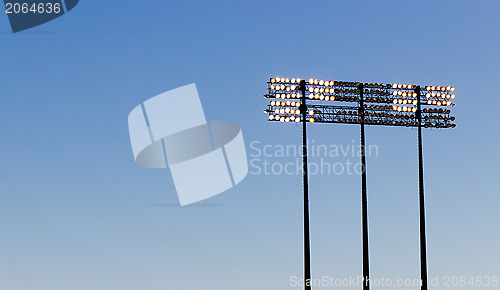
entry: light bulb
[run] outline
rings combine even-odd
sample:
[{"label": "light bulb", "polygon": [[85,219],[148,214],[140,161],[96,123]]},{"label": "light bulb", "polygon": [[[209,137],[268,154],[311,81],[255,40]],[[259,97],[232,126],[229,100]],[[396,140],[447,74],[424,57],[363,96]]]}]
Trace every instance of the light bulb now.
[{"label": "light bulb", "polygon": [[314,121],[314,118],[310,118],[309,121],[310,123],[314,123],[315,119]]}]

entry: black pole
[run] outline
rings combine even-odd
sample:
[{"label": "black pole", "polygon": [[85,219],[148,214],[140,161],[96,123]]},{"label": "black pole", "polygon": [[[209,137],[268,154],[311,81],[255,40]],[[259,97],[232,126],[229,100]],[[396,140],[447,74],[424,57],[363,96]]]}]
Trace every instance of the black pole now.
[{"label": "black pole", "polygon": [[362,185],[362,234],[363,256],[363,290],[369,290],[369,255],[368,232],[368,224],[367,201],[367,186],[365,148],[365,134],[364,125],[365,121],[364,106],[364,98],[363,93],[364,87],[362,83],[358,85],[360,99],[359,102],[359,111],[361,131],[361,143]]},{"label": "black pole", "polygon": [[310,249],[310,241],[309,218],[309,208],[308,185],[307,141],[306,127],[307,123],[306,89],[306,84],[304,80],[301,80],[300,84],[301,94],[301,103],[300,110],[302,118],[302,129],[303,169],[303,190],[304,198],[303,202],[304,210],[303,208],[304,214],[304,290],[310,290],[311,276]]},{"label": "black pole", "polygon": [[424,188],[424,182],[423,163],[422,128],[421,98],[420,86],[415,87],[415,92],[417,95],[417,110],[416,115],[418,122],[418,147],[419,169],[419,206],[420,228],[420,250],[421,284],[421,290],[427,290],[427,270],[426,247],[426,241],[425,218],[425,211]]}]

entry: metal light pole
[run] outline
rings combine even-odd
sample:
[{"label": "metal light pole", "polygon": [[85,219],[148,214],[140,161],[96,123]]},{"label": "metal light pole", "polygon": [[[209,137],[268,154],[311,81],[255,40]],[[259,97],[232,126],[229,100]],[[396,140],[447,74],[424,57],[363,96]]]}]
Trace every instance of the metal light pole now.
[{"label": "metal light pole", "polygon": [[366,169],[365,130],[364,95],[364,88],[363,84],[358,84],[359,96],[359,113],[361,132],[361,159],[362,181],[362,234],[363,256],[363,290],[369,290],[369,253],[368,230],[368,224],[367,201],[367,180]]},{"label": "metal light pole", "polygon": [[419,220],[420,228],[420,258],[421,286],[421,290],[427,290],[428,279],[427,278],[427,263],[426,250],[425,209],[424,186],[423,159],[422,131],[422,122],[421,99],[421,90],[420,86],[415,87],[415,92],[417,95],[417,110],[416,115],[418,122],[418,152],[419,174],[419,212],[420,222]]},{"label": "metal light pole", "polygon": [[306,88],[306,84],[304,80],[301,80],[299,86],[300,84],[301,98],[301,104],[299,108],[302,118],[302,137],[303,171],[303,204],[304,226],[303,224],[304,232],[304,290],[310,290],[311,274],[310,249],[309,208],[308,181],[307,143],[307,119],[306,121],[307,113],[307,109],[305,93]]}]

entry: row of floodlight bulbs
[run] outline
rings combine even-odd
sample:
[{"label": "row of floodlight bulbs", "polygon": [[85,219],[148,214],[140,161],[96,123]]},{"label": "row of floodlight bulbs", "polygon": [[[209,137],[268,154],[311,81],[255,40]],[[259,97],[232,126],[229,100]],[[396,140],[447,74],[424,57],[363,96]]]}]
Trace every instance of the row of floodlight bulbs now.
[{"label": "row of floodlight bulbs", "polygon": [[453,94],[437,93],[433,92],[431,93],[426,93],[426,98],[436,97],[444,99],[455,99],[455,95]]},{"label": "row of floodlight bulbs", "polygon": [[[406,114],[395,114],[384,112],[373,112],[367,111],[363,113],[365,117],[389,118],[392,119],[411,119],[415,118],[415,116]],[[357,116],[359,115],[358,111],[354,110],[340,110],[335,112],[324,114],[322,115],[342,115],[353,116]]]},{"label": "row of floodlight bulbs", "polygon": [[[451,94],[443,94],[427,93],[426,96],[428,98],[427,103],[428,105],[447,106],[454,105],[449,99],[455,99],[455,95]],[[337,100],[340,101],[356,102],[359,101],[359,97],[345,97],[329,95],[317,94],[309,94],[308,98],[312,100],[333,101]],[[366,102],[379,102],[388,103],[392,102],[395,104],[402,104],[411,103],[412,101],[410,100],[399,98],[401,99],[377,98],[367,98],[363,100]],[[281,94],[277,93],[274,98],[281,99],[293,99],[300,98],[301,94],[297,93],[287,94]],[[394,91],[395,95],[400,95],[403,97],[416,97],[416,93],[409,93],[397,91],[402,94],[398,94]],[[430,97],[442,97],[447,99],[441,100],[431,100]],[[413,100],[414,105],[417,105],[417,100]]]},{"label": "row of floodlight bulbs", "polygon": [[[308,91],[312,94],[308,95],[310,99],[315,99],[326,100],[331,99],[332,96],[325,96],[319,95],[324,93],[327,94],[335,94],[335,88],[309,87]],[[455,95],[447,93],[433,92],[431,93],[429,92],[425,94],[427,98],[436,97],[446,99],[455,99]],[[418,93],[412,92],[407,92],[400,90],[396,90],[392,92],[392,96],[401,96],[404,98],[416,98]],[[271,85],[269,90],[282,90],[288,92],[295,90],[297,87],[294,85],[290,86],[280,85],[275,86]],[[300,98],[300,93],[286,94],[281,94],[277,93],[275,98]],[[390,95],[390,92],[385,91],[373,90],[365,90],[364,92],[367,94],[378,94],[383,96]],[[357,89],[339,89],[336,93],[357,93]],[[408,85],[409,88],[412,85]]]},{"label": "row of floodlight bulbs", "polygon": [[[400,106],[395,105],[391,108],[395,111],[402,112],[416,112],[417,110],[417,108],[416,107],[412,107]],[[439,112],[438,109],[432,110],[434,109],[423,109],[422,112],[425,113],[442,113],[449,114],[450,112],[451,111],[447,109],[445,110],[439,109]]]},{"label": "row of floodlight bulbs", "polygon": [[300,111],[299,109],[289,108],[291,107],[287,107],[285,108],[278,108],[274,109],[274,113],[277,115],[282,114],[280,115],[286,114],[288,114],[295,115],[293,114],[300,115]]},{"label": "row of floodlight bulbs", "polygon": [[[294,115],[294,114],[299,115],[301,113],[299,109],[294,109],[294,108],[287,107],[285,108],[276,108],[273,112],[277,115],[289,114]],[[316,113],[321,113],[321,111],[317,110],[310,110],[306,112],[311,116],[314,115]],[[268,111],[266,110],[266,112],[270,112]]]},{"label": "row of floodlight bulbs", "polygon": [[270,106],[283,106],[300,107],[301,102],[289,101],[271,101],[270,104]]},{"label": "row of floodlight bulbs", "polygon": [[[296,116],[282,116],[270,114],[269,116],[269,120],[272,121],[289,122],[295,122],[297,123],[301,121],[300,117]],[[314,122],[314,118],[309,118],[309,122],[313,123]]]},{"label": "row of floodlight bulbs", "polygon": [[427,91],[439,91],[444,92],[449,91],[453,92],[455,91],[455,87],[447,86],[426,86],[425,89]]},{"label": "row of floodlight bulbs", "polygon": [[449,121],[447,120],[454,121],[456,119],[455,116],[449,116],[451,117],[440,115],[426,115],[425,117],[424,115],[424,120],[440,120]]},{"label": "row of floodlight bulbs", "polygon": [[[381,117],[395,119],[400,119],[398,118],[407,119],[412,119],[417,118],[413,115],[410,115],[402,113],[400,114],[394,114],[386,112],[373,112],[368,111],[364,112],[364,117]],[[315,110],[311,109],[307,111],[309,116],[312,116],[316,114],[327,115],[341,115],[358,116],[359,114],[357,110],[341,110],[330,112],[323,112],[320,110]],[[276,108],[273,110],[265,110],[264,113],[270,113],[272,112],[277,115],[300,115],[300,110],[292,107],[283,107],[281,108]],[[448,117],[443,115],[427,115],[427,119],[448,119]],[[450,111],[439,111],[439,113],[443,113],[448,114]],[[411,108],[403,111],[405,112],[411,112]],[[398,110],[399,113],[403,110]],[[415,112],[416,110],[412,111]]]},{"label": "row of floodlight bulbs", "polygon": [[[336,101],[356,102],[360,101],[358,97],[344,96],[337,95],[333,96],[334,95],[313,94],[309,94],[308,97],[310,100],[333,101],[338,100]],[[278,93],[273,96],[277,99],[300,99],[301,95],[302,94],[296,93],[280,94]],[[390,98],[372,98],[368,97],[363,100],[368,103],[372,102],[383,103],[392,103],[394,99]],[[268,97],[270,95],[265,95],[264,97]]]},{"label": "row of floodlight bulbs", "polygon": [[[371,120],[369,119],[364,121],[365,124],[380,125],[387,125],[404,126],[408,127],[413,126],[418,126],[418,121],[410,121],[388,120]],[[290,116],[286,116],[272,115],[273,114],[269,115],[269,121],[290,122],[295,122],[297,123],[301,121],[300,117]],[[453,123],[443,122],[433,122],[424,122],[423,126],[426,128],[432,127],[439,128],[453,128],[457,125]],[[359,124],[361,120],[350,118],[343,118],[334,120],[338,123],[344,123]],[[307,120],[311,123],[318,121],[322,121],[322,117],[311,117]]]},{"label": "row of floodlight bulbs", "polygon": [[[311,85],[330,86],[338,85],[349,86],[355,86],[359,84],[358,82],[336,81],[327,81],[310,78],[308,83]],[[412,89],[416,88],[416,85],[407,84],[403,84],[393,83],[392,86],[390,84],[374,83],[364,83],[364,86],[370,88],[388,88],[392,87],[394,89]],[[270,82],[274,84],[275,83],[300,83],[301,79],[299,78],[271,78]],[[449,91],[454,92],[456,87],[448,86],[427,86],[424,88],[428,91]]]},{"label": "row of floodlight bulbs", "polygon": [[[275,106],[288,107],[300,107],[301,102],[289,101],[276,101],[272,100],[274,101],[270,101],[269,105],[273,107]],[[448,114],[451,112],[449,109],[425,108],[421,110],[424,113],[443,113]],[[392,108],[395,111],[412,112],[416,112],[416,108],[414,107],[408,107],[402,106],[404,107],[394,105]],[[388,106],[372,105],[368,106],[366,105],[363,107],[373,109],[388,109],[392,107]],[[399,104],[408,104],[403,101]],[[412,103],[415,105],[416,100]]]},{"label": "row of floodlight bulbs", "polygon": [[[332,86],[346,86],[353,87],[357,86],[360,82],[338,81],[327,81],[315,79],[310,78],[308,82],[309,85]],[[269,82],[273,84],[278,83],[283,83],[281,84],[288,83],[300,83],[301,79],[299,78],[281,78],[277,77],[279,78],[271,78]],[[375,83],[366,83],[365,86],[368,87],[375,88],[379,88],[390,87],[390,85],[387,85]]]}]

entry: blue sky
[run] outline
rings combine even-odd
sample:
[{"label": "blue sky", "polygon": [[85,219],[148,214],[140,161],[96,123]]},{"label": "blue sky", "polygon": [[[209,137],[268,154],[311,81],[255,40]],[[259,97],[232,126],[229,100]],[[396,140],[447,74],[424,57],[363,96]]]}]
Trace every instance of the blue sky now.
[{"label": "blue sky", "polygon": [[[249,145],[253,140],[272,145],[300,144],[300,126],[268,123],[262,111],[268,103],[262,98],[268,78],[278,76],[371,82],[451,85],[457,87],[457,129],[424,131],[424,145],[429,277],[461,275],[500,275],[498,188],[499,139],[496,112],[500,102],[494,87],[499,78],[499,1],[217,1],[108,1],[81,1],[76,8],[60,18],[28,31],[12,34],[5,14],[0,19],[0,87],[1,176],[0,195],[0,288],[21,290],[114,289],[296,289],[288,284],[291,275],[302,276],[302,196],[300,175],[250,175],[236,187],[197,206],[180,208],[169,170],[148,170],[134,164],[127,128],[127,114],[138,104],[162,92],[196,82],[207,119],[232,121],[241,124],[249,155],[254,152]],[[368,159],[371,271],[373,277],[419,278],[416,129],[367,127],[367,143],[378,146],[379,154]],[[359,175],[312,175],[310,183],[312,263],[313,277],[327,275],[342,278],[361,274],[360,181]],[[317,144],[346,146],[359,141],[359,126],[312,125],[308,137]],[[271,162],[294,162],[294,158],[273,158]]]}]

